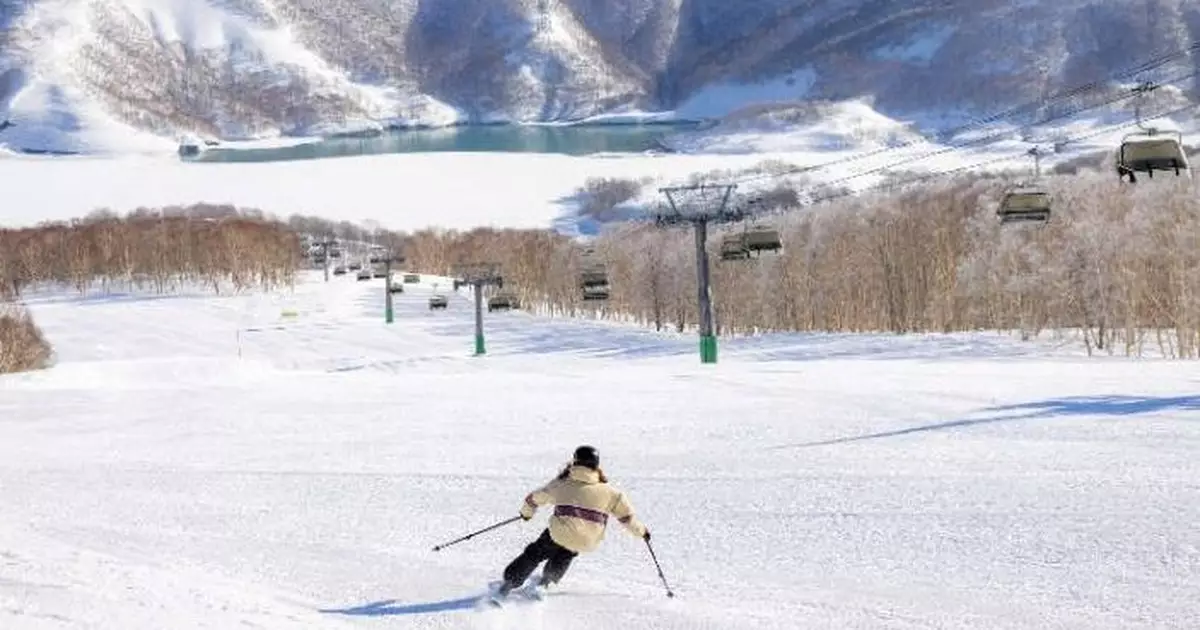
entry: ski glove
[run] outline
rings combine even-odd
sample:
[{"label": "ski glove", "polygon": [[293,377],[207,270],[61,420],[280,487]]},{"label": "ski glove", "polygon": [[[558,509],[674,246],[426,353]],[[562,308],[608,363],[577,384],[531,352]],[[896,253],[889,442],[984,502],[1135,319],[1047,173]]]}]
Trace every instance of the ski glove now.
[{"label": "ski glove", "polygon": [[644,535],[643,534],[643,538],[646,542],[650,542],[651,538],[651,535],[649,530],[647,529]]}]

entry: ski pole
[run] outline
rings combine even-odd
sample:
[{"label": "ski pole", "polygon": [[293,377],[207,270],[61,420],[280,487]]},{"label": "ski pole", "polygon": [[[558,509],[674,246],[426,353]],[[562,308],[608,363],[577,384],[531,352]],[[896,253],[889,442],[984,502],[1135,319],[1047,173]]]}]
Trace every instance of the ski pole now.
[{"label": "ski pole", "polygon": [[653,548],[649,539],[644,539],[657,570],[658,575],[666,590],[666,593],[669,598],[673,598],[674,594],[667,582]]},{"label": "ski pole", "polygon": [[522,519],[521,515],[508,519],[479,530],[457,539],[433,547],[433,551],[439,551],[444,548],[470,539],[477,535],[496,529]]}]

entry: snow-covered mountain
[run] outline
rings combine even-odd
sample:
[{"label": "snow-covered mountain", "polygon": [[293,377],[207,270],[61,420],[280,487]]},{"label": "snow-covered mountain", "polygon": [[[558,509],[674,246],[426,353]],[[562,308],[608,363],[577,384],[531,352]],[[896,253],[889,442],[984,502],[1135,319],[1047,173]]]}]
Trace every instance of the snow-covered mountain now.
[{"label": "snow-covered mountain", "polygon": [[[184,131],[225,138],[314,133],[396,123],[437,125],[460,121],[577,119],[613,112],[670,111],[683,116],[718,116],[753,102],[870,97],[877,111],[949,117],[1035,99],[1055,89],[1091,81],[1188,44],[1200,27],[1200,0],[1062,0],[1055,2],[996,0],[415,0],[0,0],[0,119],[9,116],[18,124],[2,133],[13,144],[55,150],[85,150],[140,138],[149,146],[169,142]],[[1187,58],[1158,73],[1190,72],[1195,61]]]}]

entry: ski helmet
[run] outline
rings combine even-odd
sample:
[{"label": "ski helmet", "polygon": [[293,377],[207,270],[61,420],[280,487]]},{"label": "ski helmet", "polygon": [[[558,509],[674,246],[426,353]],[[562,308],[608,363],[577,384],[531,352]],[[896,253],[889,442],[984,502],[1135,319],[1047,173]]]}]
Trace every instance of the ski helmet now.
[{"label": "ski helmet", "polygon": [[599,455],[595,447],[584,445],[578,447],[575,451],[573,457],[573,464],[595,469],[599,468]]}]

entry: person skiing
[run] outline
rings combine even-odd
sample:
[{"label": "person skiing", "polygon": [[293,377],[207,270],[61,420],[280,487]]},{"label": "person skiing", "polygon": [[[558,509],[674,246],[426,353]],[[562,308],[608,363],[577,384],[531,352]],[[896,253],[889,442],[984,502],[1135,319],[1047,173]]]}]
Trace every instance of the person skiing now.
[{"label": "person skiing", "polygon": [[538,507],[548,504],[556,505],[547,529],[504,569],[502,582],[497,589],[496,599],[504,599],[513,589],[521,587],[541,562],[546,563],[537,586],[544,588],[560,581],[577,555],[595,550],[604,537],[608,518],[611,514],[633,535],[649,541],[651,532],[635,517],[632,505],[624,493],[610,485],[600,466],[599,454],[594,447],[585,445],[574,450],[572,461],[554,480],[527,495],[519,515],[526,521],[532,519]]}]

